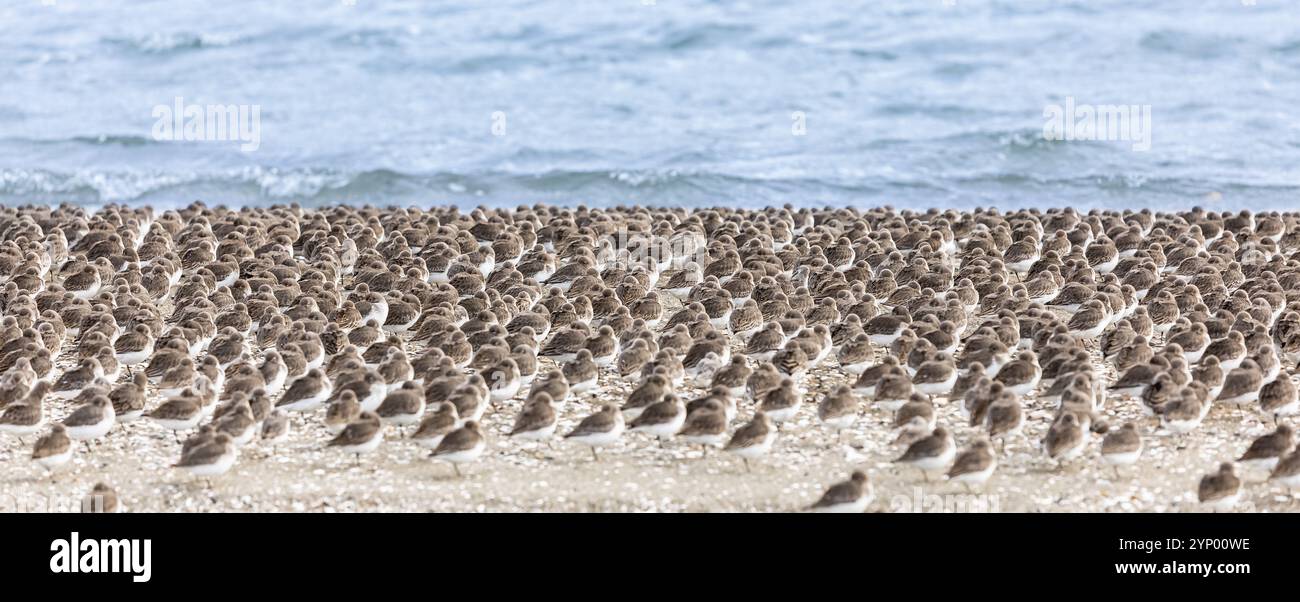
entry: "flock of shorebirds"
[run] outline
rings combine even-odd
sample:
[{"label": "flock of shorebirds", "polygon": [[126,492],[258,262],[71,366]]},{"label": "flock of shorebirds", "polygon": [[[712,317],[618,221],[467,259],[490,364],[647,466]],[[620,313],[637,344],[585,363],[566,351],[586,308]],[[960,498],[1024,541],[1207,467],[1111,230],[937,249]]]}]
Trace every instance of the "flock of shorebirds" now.
[{"label": "flock of shorebirds", "polygon": [[[142,419],[175,434],[177,467],[204,479],[229,472],[243,447],[284,442],[296,420],[322,421],[334,437],[320,443],[360,459],[390,437],[424,447],[459,473],[489,447],[481,421],[486,412],[515,412],[510,438],[551,444],[559,438],[597,451],[635,433],[735,453],[746,467],[773,451],[783,423],[813,411],[831,438],[854,426],[866,412],[889,412],[900,464],[971,487],[993,476],[1008,440],[1023,439],[1027,398],[1056,406],[1040,452],[1062,464],[1098,452],[1115,470],[1140,460],[1144,430],[1180,435],[1197,429],[1215,407],[1253,408],[1277,425],[1201,480],[1197,497],[1214,509],[1234,506],[1244,489],[1235,463],[1261,466],[1287,488],[1300,484],[1300,461],[1291,427],[1280,420],[1300,411],[1300,397],[1285,365],[1300,354],[1300,214],[1207,212],[931,211],[772,208],[767,210],[520,207],[516,209],[226,208],[196,204],[162,213],[147,207],[0,207],[0,430],[31,446],[31,459],[53,472],[128,421]],[[827,490],[813,509],[863,512],[873,499],[870,477],[860,470]],[[572,428],[560,430],[559,409],[597,391],[600,375],[635,384],[622,403],[599,403]],[[936,404],[958,404],[963,420],[987,433],[960,445],[936,417]],[[1102,417],[1107,403],[1139,404],[1156,422],[1109,425]],[[820,365],[843,376],[842,383],[805,400],[807,371]],[[48,420],[56,399],[74,408],[58,423]],[[93,494],[112,497],[112,488],[100,483]]]}]

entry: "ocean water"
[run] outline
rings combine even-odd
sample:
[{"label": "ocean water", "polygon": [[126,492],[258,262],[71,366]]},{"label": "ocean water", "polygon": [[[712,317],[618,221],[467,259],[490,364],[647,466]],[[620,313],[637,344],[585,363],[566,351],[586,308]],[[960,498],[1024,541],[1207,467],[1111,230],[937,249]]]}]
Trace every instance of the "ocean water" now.
[{"label": "ocean water", "polygon": [[[201,199],[211,204],[330,203],[506,205],[532,202],[712,206],[812,205],[1165,207],[1294,208],[1300,186],[1300,3],[1289,0],[830,0],[711,2],[699,0],[294,1],[0,0],[0,203],[48,202],[177,204]],[[1044,134],[1047,112],[1066,104],[1132,106],[1135,121],[1147,107],[1146,150],[1138,139],[1049,140]],[[159,114],[181,98],[181,107],[243,106],[256,141],[236,130],[191,141]]]}]

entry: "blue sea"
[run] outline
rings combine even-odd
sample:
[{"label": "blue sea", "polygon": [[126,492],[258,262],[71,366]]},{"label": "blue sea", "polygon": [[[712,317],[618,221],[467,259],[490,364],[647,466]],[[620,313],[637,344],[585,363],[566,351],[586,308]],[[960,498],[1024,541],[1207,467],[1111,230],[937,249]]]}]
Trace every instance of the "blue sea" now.
[{"label": "blue sea", "polygon": [[[0,204],[38,202],[183,204],[200,198],[210,204],[334,203],[498,205],[529,203],[764,206],[776,204],[929,207],[998,206],[1294,208],[1300,189],[1300,3],[1289,0],[830,0],[711,2],[699,0],[514,1],[266,0],[186,1],[0,0]],[[1044,135],[1047,110],[1069,103],[1149,108],[1149,150],[1136,150],[1130,140],[1057,140]],[[256,145],[235,129],[189,141],[166,115],[173,105],[198,109],[235,106],[256,117]]]}]

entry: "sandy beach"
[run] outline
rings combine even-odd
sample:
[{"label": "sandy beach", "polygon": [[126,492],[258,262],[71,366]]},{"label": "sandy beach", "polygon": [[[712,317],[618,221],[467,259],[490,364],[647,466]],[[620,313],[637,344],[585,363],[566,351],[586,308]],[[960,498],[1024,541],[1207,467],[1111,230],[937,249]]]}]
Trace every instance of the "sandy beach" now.
[{"label": "sandy beach", "polygon": [[[834,386],[853,382],[830,360],[804,377],[805,400],[796,419],[785,424],[770,455],[745,466],[738,456],[670,441],[663,450],[649,435],[630,433],[594,461],[587,447],[557,439],[550,445],[506,438],[524,395],[490,408],[483,419],[490,448],[458,478],[449,464],[427,458],[429,452],[404,439],[403,430],[388,425],[381,448],[359,460],[324,446],[331,436],[321,422],[325,411],[293,415],[289,441],[269,449],[256,442],[240,450],[240,460],[231,472],[207,484],[172,467],[181,448],[172,435],[147,419],[120,425],[89,454],[83,447],[71,463],[52,476],[26,460],[31,448],[4,437],[0,460],[7,468],[0,479],[0,511],[78,511],[83,497],[97,481],[113,485],[126,512],[784,512],[803,511],[830,485],[857,469],[868,471],[875,488],[873,512],[1204,512],[1196,500],[1197,482],[1223,458],[1241,455],[1246,441],[1273,430],[1272,423],[1250,410],[1216,406],[1199,429],[1186,435],[1160,433],[1135,400],[1111,399],[1103,413],[1108,424],[1138,421],[1147,446],[1139,463],[1116,472],[1100,461],[1097,435],[1083,456],[1059,468],[1039,448],[1056,409],[1025,397],[1026,425],[1022,435],[1010,441],[995,473],[983,489],[971,489],[892,464],[904,449],[893,444],[892,413],[866,404],[862,417],[836,444],[834,432],[817,420],[815,402]],[[604,371],[595,393],[562,404],[557,432],[566,432],[604,400],[620,404],[638,381]],[[1293,511],[1299,501],[1280,485],[1263,482],[1267,473],[1242,472],[1245,490],[1235,512]],[[936,397],[937,422],[953,429],[959,447],[984,431],[965,425],[956,405]],[[736,424],[743,423],[754,411],[754,400],[741,398]],[[52,405],[52,421],[72,410],[68,402]],[[705,390],[687,388],[680,392],[688,399]],[[542,370],[555,364],[542,359]]]}]

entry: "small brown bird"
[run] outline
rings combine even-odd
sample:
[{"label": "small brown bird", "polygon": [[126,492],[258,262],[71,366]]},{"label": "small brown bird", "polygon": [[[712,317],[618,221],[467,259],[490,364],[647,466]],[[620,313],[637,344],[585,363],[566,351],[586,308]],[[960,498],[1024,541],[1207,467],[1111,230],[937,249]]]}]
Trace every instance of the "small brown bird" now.
[{"label": "small brown bird", "polygon": [[1266,434],[1255,439],[1249,447],[1237,461],[1237,462],[1271,471],[1284,456],[1291,452],[1295,445],[1293,428],[1286,424],[1279,424],[1273,432]]},{"label": "small brown bird", "polygon": [[457,476],[461,476],[459,465],[477,460],[482,454],[486,446],[486,439],[478,422],[470,419],[461,427],[444,436],[435,450],[429,456],[451,463]]},{"label": "small brown bird", "polygon": [[58,468],[66,464],[73,456],[75,449],[70,438],[66,435],[66,428],[61,424],[54,424],[48,433],[38,439],[33,449],[32,460],[42,466],[51,473]]},{"label": "small brown bird", "polygon": [[1047,456],[1059,464],[1077,457],[1081,455],[1087,442],[1086,432],[1075,414],[1067,412],[1062,415],[1050,427],[1047,434],[1042,443],[1042,449]]},{"label": "small brown bird", "polygon": [[1198,485],[1198,501],[1216,511],[1229,509],[1236,505],[1241,495],[1241,480],[1236,476],[1232,462],[1225,462],[1220,464],[1217,471],[1203,477]]},{"label": "small brown bird", "polygon": [[117,494],[115,490],[107,484],[100,482],[95,485],[87,496],[83,498],[81,508],[83,513],[116,513],[119,509],[119,503]]},{"label": "small brown bird", "polygon": [[816,512],[839,513],[863,513],[874,498],[873,488],[865,472],[859,471],[854,471],[849,479],[831,486],[825,492],[819,500],[812,505],[810,509]]},{"label": "small brown bird", "polygon": [[549,394],[542,393],[526,403],[518,415],[508,436],[524,440],[543,441],[549,442],[554,435],[557,424],[557,416]]},{"label": "small brown bird", "polygon": [[417,444],[428,449],[436,449],[444,437],[456,429],[460,422],[456,405],[446,400],[433,405],[431,410],[422,421],[417,429],[409,438]]},{"label": "small brown bird", "polygon": [[1143,452],[1143,441],[1135,423],[1128,422],[1118,429],[1108,431],[1103,438],[1101,452],[1103,461],[1114,468],[1116,478],[1119,478],[1119,466],[1135,464]]},{"label": "small brown bird", "polygon": [[924,479],[928,481],[929,472],[947,468],[957,452],[951,433],[944,427],[940,426],[935,428],[930,435],[912,443],[901,457],[894,462],[919,469]]},{"label": "small brown bird", "polygon": [[734,433],[724,449],[741,457],[747,472],[751,472],[749,459],[764,456],[769,452],[777,437],[778,432],[775,425],[764,412],[756,412],[752,420]]},{"label": "small brown bird", "polygon": [[373,412],[363,412],[327,443],[327,447],[335,447],[346,453],[353,454],[355,462],[359,466],[361,454],[372,452],[377,449],[383,439],[381,421],[379,416]]},{"label": "small brown bird", "polygon": [[594,461],[600,461],[595,448],[612,444],[620,439],[624,430],[624,418],[618,407],[612,404],[604,404],[599,411],[584,418],[565,438],[590,446]]},{"label": "small brown bird", "polygon": [[969,492],[971,484],[983,485],[993,473],[997,466],[997,459],[987,438],[981,438],[972,443],[969,447],[958,454],[947,474],[949,480],[961,483]]}]

